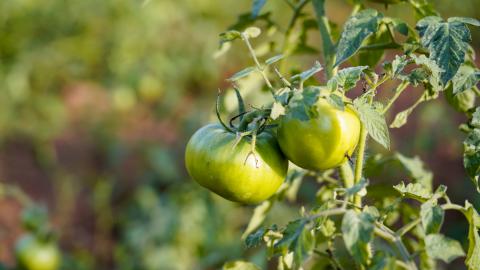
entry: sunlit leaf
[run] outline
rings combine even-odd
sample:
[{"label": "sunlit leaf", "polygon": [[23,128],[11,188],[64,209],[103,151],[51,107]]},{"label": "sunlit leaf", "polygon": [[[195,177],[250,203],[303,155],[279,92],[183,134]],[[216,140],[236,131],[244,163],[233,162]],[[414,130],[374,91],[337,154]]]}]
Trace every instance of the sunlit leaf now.
[{"label": "sunlit leaf", "polygon": [[384,16],[375,10],[371,9],[366,9],[359,12],[348,19],[346,23],[336,50],[336,59],[335,66],[339,65],[350,57],[357,52],[360,48],[364,40],[369,36],[378,30],[379,20]]},{"label": "sunlit leaf", "polygon": [[455,259],[459,257],[465,256],[465,253],[462,248],[458,241],[447,237],[441,234],[430,234],[426,236],[425,241],[427,254],[431,257],[442,260],[447,263],[449,263]]}]

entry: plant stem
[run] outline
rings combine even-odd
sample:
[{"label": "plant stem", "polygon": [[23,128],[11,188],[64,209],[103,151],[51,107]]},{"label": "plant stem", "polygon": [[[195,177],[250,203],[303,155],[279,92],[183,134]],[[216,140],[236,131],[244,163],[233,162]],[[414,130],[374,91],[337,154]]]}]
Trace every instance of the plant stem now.
[{"label": "plant stem", "polygon": [[346,211],[346,209],[344,208],[335,208],[331,209],[328,209],[320,212],[316,214],[309,217],[309,220],[314,220],[320,217],[325,216],[341,215],[345,213]]},{"label": "plant stem", "polygon": [[397,49],[401,48],[401,45],[397,43],[393,42],[388,42],[384,43],[380,43],[368,45],[362,46],[360,49],[361,51],[366,50],[378,50],[393,49]]},{"label": "plant stem", "polygon": [[394,95],[385,106],[381,113],[384,114],[386,113],[397,99],[407,87],[409,83],[407,82],[401,82],[397,87]]},{"label": "plant stem", "polygon": [[334,68],[335,54],[335,48],[331,36],[331,31],[328,19],[326,15],[324,4],[325,4],[325,0],[321,0],[317,1],[313,1],[314,9],[316,13],[317,18],[317,22],[321,37],[322,41],[322,50],[326,68],[327,79],[329,79],[336,73],[336,69]]},{"label": "plant stem", "polygon": [[[291,17],[286,29],[284,39],[283,38],[282,54],[288,57],[290,53],[288,51],[288,46],[290,39],[291,32],[294,27],[299,16],[301,12],[301,11],[304,7],[310,0],[303,0],[297,4],[293,7],[293,13],[292,17]],[[280,65],[280,70],[283,74],[285,71],[286,65],[286,61],[282,61]]]},{"label": "plant stem", "polygon": [[375,234],[389,242],[393,243],[397,248],[403,261],[407,262],[409,269],[413,270],[417,270],[417,267],[415,263],[412,259],[408,251],[402,241],[401,238],[392,231],[389,228],[382,224],[377,222],[374,231]]},{"label": "plant stem", "polygon": [[273,96],[275,96],[274,89],[271,83],[268,78],[267,73],[266,75],[265,69],[260,63],[252,46],[249,40],[248,36],[246,36],[243,32],[241,35],[242,39],[245,43],[254,61],[258,71],[260,72],[266,84]]},{"label": "plant stem", "polygon": [[[351,188],[354,184],[354,177],[353,172],[348,160],[347,159],[344,163],[343,162],[339,168],[339,170],[340,176],[344,182],[344,185],[346,189]],[[347,201],[351,200],[351,198],[346,198]]]},{"label": "plant stem", "polygon": [[30,205],[33,203],[31,200],[19,187],[5,183],[0,183],[0,198],[5,197],[10,197],[14,199],[20,203],[23,207]]},{"label": "plant stem", "polygon": [[[368,133],[364,124],[361,121],[360,135],[359,144],[357,149],[357,153],[355,166],[354,177],[354,184],[358,183],[361,179],[362,175],[364,159],[364,154],[366,146],[366,142]],[[362,204],[361,200],[361,196],[357,195],[355,195],[354,200],[355,205],[359,206],[360,208]]]},{"label": "plant stem", "polygon": [[422,221],[420,220],[422,219],[418,218],[400,228],[396,233],[396,235],[400,236],[400,237],[404,235],[412,229]]}]

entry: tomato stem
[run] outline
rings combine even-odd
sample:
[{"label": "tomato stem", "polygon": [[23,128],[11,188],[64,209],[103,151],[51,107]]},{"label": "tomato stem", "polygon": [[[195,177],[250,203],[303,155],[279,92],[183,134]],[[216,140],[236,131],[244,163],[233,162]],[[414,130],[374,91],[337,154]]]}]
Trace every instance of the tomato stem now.
[{"label": "tomato stem", "polygon": [[[354,184],[358,183],[361,180],[362,176],[364,161],[364,155],[366,147],[366,141],[368,133],[365,126],[363,122],[361,122],[360,136],[359,143],[357,150],[357,153],[355,165],[354,180]],[[358,207],[362,207],[361,196],[357,195],[356,195],[354,197],[354,202]]]}]

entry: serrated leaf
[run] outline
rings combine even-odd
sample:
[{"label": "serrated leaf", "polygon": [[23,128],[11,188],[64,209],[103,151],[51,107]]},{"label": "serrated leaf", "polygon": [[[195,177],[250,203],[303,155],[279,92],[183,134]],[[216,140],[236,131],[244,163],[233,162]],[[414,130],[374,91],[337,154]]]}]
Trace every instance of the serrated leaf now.
[{"label": "serrated leaf", "polygon": [[250,234],[246,237],[245,242],[247,248],[251,248],[256,246],[260,244],[262,241],[266,231],[264,228],[261,228],[255,232]]},{"label": "serrated leaf", "polygon": [[410,198],[415,199],[421,202],[425,202],[426,201],[432,197],[432,193],[427,190],[424,186],[418,183],[409,183],[406,187],[403,181],[399,184],[394,186],[394,189],[401,193],[402,195]]},{"label": "serrated leaf", "polygon": [[299,81],[305,81],[312,76],[317,73],[321,71],[323,68],[319,62],[317,61],[316,61],[313,67],[299,74],[297,74],[291,77],[292,80],[299,79],[301,80]]},{"label": "serrated leaf", "polygon": [[279,54],[267,59],[265,62],[266,65],[271,65],[283,59],[284,57],[284,55],[283,54]]},{"label": "serrated leaf", "polygon": [[395,157],[402,165],[408,172],[410,176],[414,179],[415,182],[420,184],[429,191],[432,191],[433,176],[432,172],[424,168],[424,164],[417,155],[411,158],[405,156],[399,153],[395,153]]},{"label": "serrated leaf", "polygon": [[456,240],[447,237],[441,234],[428,234],[425,239],[426,250],[428,255],[436,259],[439,259],[447,263],[449,263],[455,259],[459,257],[465,256],[465,253],[462,248],[460,243]]},{"label": "serrated leaf", "polygon": [[407,57],[404,55],[400,56],[396,55],[394,60],[393,60],[391,65],[392,67],[392,73],[394,77],[395,77],[401,73],[407,65],[408,63]]},{"label": "serrated leaf", "polygon": [[453,89],[453,93],[456,94],[470,89],[476,85],[480,80],[480,71],[479,71],[472,67],[467,65],[462,65],[459,69],[458,71],[452,79]]},{"label": "serrated leaf", "polygon": [[[385,54],[385,50],[372,50],[369,49],[365,50],[361,50],[357,52],[356,56],[351,61],[354,66],[361,65],[365,65],[371,67],[372,69],[376,67],[378,63],[382,60]],[[385,24],[381,24],[378,29],[378,31],[369,36],[362,44],[362,46],[367,46],[375,44],[380,44],[389,43],[391,39],[388,28]]]},{"label": "serrated leaf", "polygon": [[252,263],[244,261],[239,261],[241,260],[237,261],[234,261],[228,262],[224,264],[222,269],[225,270],[261,270],[259,267]]},{"label": "serrated leaf", "polygon": [[466,211],[465,215],[469,223],[469,234],[468,232],[469,245],[467,254],[465,262],[469,270],[473,270],[480,269],[480,238],[476,224],[479,218],[476,209],[469,203],[467,201],[465,207]]},{"label": "serrated leaf", "polygon": [[308,87],[301,91],[296,91],[290,101],[287,108],[288,111],[291,116],[302,121],[307,121],[315,117],[318,113],[316,109],[315,105],[320,97],[320,93],[321,89],[317,87]]},{"label": "serrated leaf", "polygon": [[343,98],[335,94],[330,94],[332,95],[327,96],[327,101],[337,109],[343,111],[344,111],[345,107],[345,105],[343,101]]},{"label": "serrated leaf", "polygon": [[471,122],[470,123],[473,127],[478,128],[480,128],[480,107],[477,107],[475,111],[472,116]]},{"label": "serrated leaf", "polygon": [[307,220],[305,219],[299,219],[288,223],[286,227],[282,232],[283,236],[275,245],[275,249],[283,251],[290,250],[294,250],[296,245],[298,244],[298,240],[304,229],[307,222]]},{"label": "serrated leaf", "polygon": [[463,64],[468,45],[471,40],[470,30],[468,28],[465,23],[458,20],[450,20],[445,22],[439,17],[430,16],[422,19],[417,23],[416,28],[420,35],[422,45],[428,49],[430,53],[429,58],[435,61],[438,65],[438,66],[445,71],[441,74],[441,82],[445,85],[456,73],[461,64]]},{"label": "serrated leaf", "polygon": [[450,17],[449,19],[448,17],[448,22],[459,22],[472,25],[477,27],[480,26],[480,20],[474,18],[462,17]]},{"label": "serrated leaf", "polygon": [[423,228],[426,234],[438,233],[443,223],[444,217],[444,211],[439,205],[434,205],[432,201],[428,201],[421,205],[421,209],[420,214]]},{"label": "serrated leaf", "polygon": [[248,67],[236,73],[226,80],[231,81],[236,81],[247,76],[251,73],[257,70],[257,68],[255,67]]},{"label": "serrated leaf", "polygon": [[348,210],[345,214],[342,220],[342,228],[343,238],[348,251],[353,257],[356,262],[360,264],[368,264],[369,261],[372,255],[368,247],[369,242],[373,239],[374,223],[374,218],[366,212],[358,213],[354,210]]},{"label": "serrated leaf", "polygon": [[468,175],[472,180],[478,192],[480,192],[479,180],[480,170],[480,129],[476,128],[469,132],[469,133],[463,144],[464,146],[464,152],[463,159],[464,167]]},{"label": "serrated leaf", "polygon": [[231,30],[220,34],[220,42],[223,43],[232,41],[236,39],[240,39],[241,38],[241,34],[239,31]]},{"label": "serrated leaf", "polygon": [[252,8],[251,15],[254,20],[259,15],[261,10],[264,6],[266,4],[267,0],[254,0],[252,4]]},{"label": "serrated leaf", "polygon": [[271,113],[270,112],[270,117],[274,120],[281,116],[285,114],[285,107],[283,107],[283,105],[278,102],[274,102],[272,106]]},{"label": "serrated leaf", "polygon": [[354,87],[360,79],[362,74],[365,69],[368,69],[368,66],[358,66],[356,67],[351,67],[340,70],[337,74],[328,81],[327,85],[330,90],[334,91],[338,89],[338,87],[342,88],[345,92],[349,90]]},{"label": "serrated leaf", "polygon": [[348,19],[346,23],[336,50],[336,62],[334,66],[337,66],[346,60],[354,54],[359,50],[364,40],[373,33],[375,33],[378,29],[379,20],[381,19],[383,15],[375,10],[371,9],[366,9],[359,12]]},{"label": "serrated leaf", "polygon": [[441,79],[443,73],[444,75],[445,71],[445,70],[440,67],[435,61],[429,58],[428,58],[424,55],[417,56],[415,55],[411,55],[412,59],[414,60],[417,65],[421,65],[426,68],[428,69],[429,73],[422,83],[424,83],[428,81],[435,92],[436,91],[440,91],[444,89],[443,86]]},{"label": "serrated leaf", "polygon": [[[369,182],[367,179],[363,178],[360,181],[353,186],[345,190],[347,196],[351,196],[356,194],[364,190],[368,186]],[[365,195],[367,194],[362,194]]]},{"label": "serrated leaf", "polygon": [[361,120],[367,130],[369,135],[376,141],[387,149],[391,148],[390,147],[390,141],[388,129],[384,116],[377,111],[369,104],[362,99],[356,99],[353,103],[356,109],[359,114]]}]

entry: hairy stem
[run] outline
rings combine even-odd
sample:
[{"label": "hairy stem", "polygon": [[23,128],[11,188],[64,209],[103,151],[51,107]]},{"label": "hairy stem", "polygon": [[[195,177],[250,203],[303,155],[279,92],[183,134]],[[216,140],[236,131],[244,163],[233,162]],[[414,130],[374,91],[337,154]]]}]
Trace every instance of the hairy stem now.
[{"label": "hairy stem", "polygon": [[[368,133],[364,124],[361,122],[360,136],[359,143],[357,150],[357,154],[356,158],[354,176],[354,184],[358,183],[361,180],[362,176],[364,161],[364,157],[366,146],[366,142]],[[360,208],[362,204],[361,200],[361,196],[357,195],[355,195],[354,200],[355,206],[356,204]]]},{"label": "hairy stem", "polygon": [[407,82],[401,82],[397,87],[394,95],[388,102],[385,106],[381,113],[384,114],[388,111],[393,104],[403,92],[407,87],[409,83]]},{"label": "hairy stem", "polygon": [[265,69],[260,63],[252,46],[250,42],[248,37],[244,34],[242,32],[242,39],[245,43],[254,61],[258,71],[260,72],[266,84],[273,96],[275,96],[274,91],[274,89],[265,71]]},{"label": "hairy stem", "polygon": [[389,228],[382,224],[377,222],[374,231],[374,233],[378,236],[391,243],[395,245],[398,250],[403,261],[407,263],[408,267],[408,269],[413,270],[417,270],[417,266],[416,265],[402,241],[401,238],[392,231]]},{"label": "hairy stem", "polygon": [[345,189],[346,188],[351,188],[354,184],[354,177],[353,172],[348,160],[346,160],[339,168],[340,177],[341,177],[344,182]]}]

